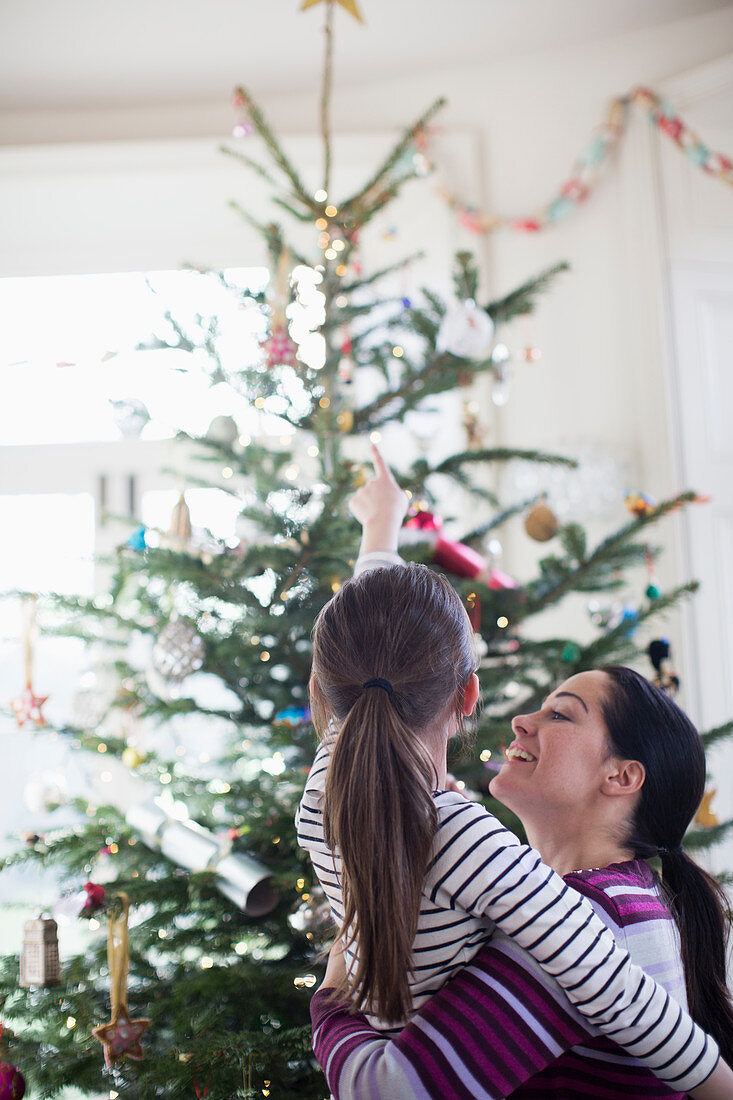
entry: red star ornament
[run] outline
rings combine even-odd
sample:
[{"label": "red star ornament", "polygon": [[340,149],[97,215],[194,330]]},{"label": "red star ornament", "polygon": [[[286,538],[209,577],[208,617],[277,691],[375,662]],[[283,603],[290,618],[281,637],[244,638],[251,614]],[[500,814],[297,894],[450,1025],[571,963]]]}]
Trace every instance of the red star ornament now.
[{"label": "red star ornament", "polygon": [[21,695],[11,701],[10,706],[15,714],[18,726],[22,727],[26,720],[30,720],[39,728],[45,727],[47,723],[41,709],[44,703],[48,700],[49,696],[41,697],[34,694],[31,684],[28,684]]},{"label": "red star ornament", "polygon": [[152,1023],[149,1019],[131,1019],[127,1008],[123,1006],[109,1023],[98,1026],[92,1030],[93,1035],[99,1039],[104,1049],[105,1065],[109,1067],[119,1060],[126,1057],[132,1060],[140,1061],[144,1059],[144,1053],[140,1039]]}]

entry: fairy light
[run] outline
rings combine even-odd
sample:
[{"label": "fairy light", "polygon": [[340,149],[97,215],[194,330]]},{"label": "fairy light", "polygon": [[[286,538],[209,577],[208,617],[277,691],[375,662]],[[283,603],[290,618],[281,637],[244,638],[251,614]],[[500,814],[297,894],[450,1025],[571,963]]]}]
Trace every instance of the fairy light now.
[{"label": "fairy light", "polygon": [[100,773],[100,780],[105,783],[108,783],[112,781],[112,776],[110,772],[106,770]]},{"label": "fairy light", "polygon": [[117,843],[113,843],[108,846],[109,854],[113,855],[119,853],[119,848]]},{"label": "fairy light", "polygon": [[338,210],[336,206],[332,205],[327,205],[324,212],[328,218],[333,218],[337,216]]},{"label": "fairy light", "polygon": [[296,480],[299,474],[299,467],[296,465],[292,465],[285,470],[285,476],[288,480],[292,481]]},{"label": "fairy light", "polygon": [[274,845],[278,845],[282,839],[278,836],[274,837],[273,836],[272,843]]},{"label": "fairy light", "polygon": [[319,406],[325,409],[329,407],[331,403],[329,397],[323,396],[319,401]]},{"label": "fairy light", "polygon": [[172,780],[171,773],[165,772],[159,776],[159,782],[164,785],[170,784]]},{"label": "fairy light", "polygon": [[482,762],[486,762],[491,759],[492,753],[490,749],[484,749],[480,754],[480,759]]},{"label": "fairy light", "polygon": [[159,929],[157,934],[160,939],[164,939],[168,938],[168,932],[166,929],[162,928],[160,929]]},{"label": "fairy light", "polygon": [[200,960],[199,964],[201,969],[211,969],[214,965],[214,961],[211,957],[207,956],[203,956]]},{"label": "fairy light", "polygon": [[345,264],[341,264],[336,267],[336,272],[337,276],[342,277],[346,274],[347,270],[347,266]]},{"label": "fairy light", "polygon": [[235,953],[239,956],[243,956],[248,952],[248,946],[245,941],[241,941],[234,945],[234,949]]},{"label": "fairy light", "polygon": [[328,199],[327,191],[323,189],[318,189],[314,194],[314,200],[318,202],[324,202]]},{"label": "fairy light", "polygon": [[320,453],[319,447],[314,444],[307,447],[307,453],[309,457],[317,457]]},{"label": "fairy light", "polygon": [[110,1090],[109,1095],[109,1100],[117,1100],[117,1099],[119,1095],[118,1091]]},{"label": "fairy light", "polygon": [[105,753],[107,750],[107,745],[104,743],[99,743],[97,747],[97,751],[100,753]]},{"label": "fairy light", "polygon": [[268,662],[270,659],[270,653],[267,651],[263,651],[260,655],[260,660],[263,662]]},{"label": "fairy light", "polygon": [[404,355],[404,349],[398,345],[393,347],[392,351],[392,355],[397,358],[402,358]]},{"label": "fairy light", "polygon": [[315,984],[317,980],[315,975],[311,974],[306,974],[295,978],[293,983],[296,988],[312,988]]},{"label": "fairy light", "polygon": [[128,840],[128,845],[131,846],[135,846],[137,843],[137,838],[135,837],[130,837]]},{"label": "fairy light", "polygon": [[339,308],[345,308],[348,304],[348,299],[346,295],[338,295],[335,299],[335,305]]},{"label": "fairy light", "polygon": [[233,468],[227,466],[222,469],[222,477],[226,479],[230,479],[233,475]]},{"label": "fairy light", "polygon": [[66,1029],[71,1030],[76,1027],[77,1021],[75,1017],[69,1016],[66,1020]]},{"label": "fairy light", "polygon": [[376,430],[371,432],[369,438],[372,443],[377,444],[381,442],[382,436],[379,431]]},{"label": "fairy light", "polygon": [[280,443],[284,446],[289,446],[292,442],[292,436],[288,434],[280,435]]},{"label": "fairy light", "polygon": [[322,231],[328,229],[328,223],[327,219],[321,217],[316,220],[315,224],[317,229]]},{"label": "fairy light", "polygon": [[299,878],[296,882],[296,889],[299,891],[303,890],[305,886],[305,878]]},{"label": "fairy light", "polygon": [[509,624],[509,619],[505,616],[500,616],[496,622],[497,627],[501,629],[505,629]]},{"label": "fairy light", "polygon": [[333,248],[337,251],[342,251],[346,246],[344,241],[339,238],[333,239]]},{"label": "fairy light", "polygon": [[319,247],[323,248],[327,248],[329,245],[331,240],[330,235],[326,232],[324,232],[319,235],[318,242]]},{"label": "fairy light", "polygon": [[100,925],[98,921],[94,918],[90,918],[88,922],[88,926],[90,930],[95,931],[99,929]]},{"label": "fairy light", "polygon": [[259,409],[264,408],[265,403],[265,399],[261,396],[256,398],[254,402],[254,406]]},{"label": "fairy light", "polygon": [[324,257],[327,259],[332,260],[337,257],[337,252],[333,248],[329,247],[324,252]]},{"label": "fairy light", "polygon": [[339,591],[341,587],[341,583],[337,581],[333,581],[331,585],[331,590],[335,593]]},{"label": "fairy light", "polygon": [[238,442],[244,447],[246,447],[250,445],[252,441],[251,435],[245,433],[239,436]]}]

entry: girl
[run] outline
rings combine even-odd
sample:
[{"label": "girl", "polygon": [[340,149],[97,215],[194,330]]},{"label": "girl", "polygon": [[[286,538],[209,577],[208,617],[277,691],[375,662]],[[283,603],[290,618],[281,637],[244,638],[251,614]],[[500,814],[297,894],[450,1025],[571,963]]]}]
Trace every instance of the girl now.
[{"label": "girl", "polygon": [[590,906],[483,808],[446,789],[446,745],[474,708],[479,694],[472,629],[459,598],[448,582],[422,565],[368,568],[394,559],[406,500],[375,448],[376,478],[352,497],[351,510],[363,524],[364,536],[356,575],[322,610],[315,624],[311,689],[315,720],[324,737],[306,785],[297,820],[300,844],[310,851],[316,871],[338,921],[346,948],[348,975],[345,985],[355,1008],[366,1008],[378,1026],[394,1025],[405,1019],[472,957],[496,925],[532,954],[548,974],[555,977],[578,1009],[679,1091],[692,1091],[710,1076],[718,1061],[717,1047],[650,977],[632,965]]}]

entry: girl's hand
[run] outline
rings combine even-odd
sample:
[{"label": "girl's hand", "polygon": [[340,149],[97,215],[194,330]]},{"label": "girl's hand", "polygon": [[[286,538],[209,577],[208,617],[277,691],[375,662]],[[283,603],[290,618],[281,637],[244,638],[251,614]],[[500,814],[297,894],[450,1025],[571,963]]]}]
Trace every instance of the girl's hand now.
[{"label": "girl's hand", "polygon": [[345,982],[347,974],[343,954],[343,943],[339,937],[334,943],[329,953],[327,966],[324,980],[320,988],[338,988]]},{"label": "girl's hand", "polygon": [[409,503],[407,495],[399,486],[377,447],[372,445],[371,449],[375,473],[374,477],[354,493],[349,502],[350,511],[362,525],[363,532],[360,553],[383,551],[395,553],[397,549],[399,531]]}]

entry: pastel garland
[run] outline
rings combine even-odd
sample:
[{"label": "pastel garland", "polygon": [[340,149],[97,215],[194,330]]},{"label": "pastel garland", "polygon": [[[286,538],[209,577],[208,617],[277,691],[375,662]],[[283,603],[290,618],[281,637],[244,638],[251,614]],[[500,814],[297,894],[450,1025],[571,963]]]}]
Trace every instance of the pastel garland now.
[{"label": "pastel garland", "polygon": [[733,186],[733,160],[709,148],[676,112],[669,102],[648,88],[639,85],[627,95],[612,100],[605,119],[595,133],[589,145],[576,161],[567,180],[563,183],[558,194],[534,216],[518,218],[484,214],[475,207],[463,203],[454,195],[444,190],[440,192],[464,228],[476,234],[487,234],[499,228],[507,228],[526,233],[536,233],[567,218],[589,197],[610,157],[625,132],[631,107],[635,106],[645,111],[653,124],[679,147],[687,157],[707,174]]}]

